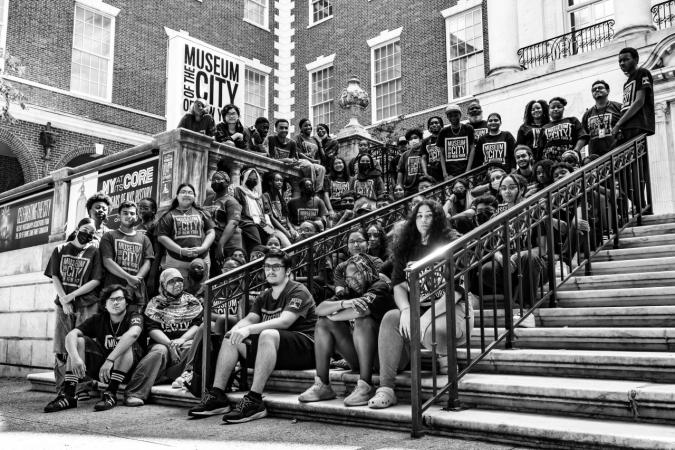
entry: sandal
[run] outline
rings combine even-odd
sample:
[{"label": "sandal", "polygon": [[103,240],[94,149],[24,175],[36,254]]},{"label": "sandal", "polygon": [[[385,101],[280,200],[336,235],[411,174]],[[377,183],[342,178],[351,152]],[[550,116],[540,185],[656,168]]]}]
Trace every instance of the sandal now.
[{"label": "sandal", "polygon": [[397,404],[397,399],[395,394],[393,388],[387,387],[379,387],[376,392],[374,396],[368,401],[368,407],[372,409],[384,409],[393,406]]}]

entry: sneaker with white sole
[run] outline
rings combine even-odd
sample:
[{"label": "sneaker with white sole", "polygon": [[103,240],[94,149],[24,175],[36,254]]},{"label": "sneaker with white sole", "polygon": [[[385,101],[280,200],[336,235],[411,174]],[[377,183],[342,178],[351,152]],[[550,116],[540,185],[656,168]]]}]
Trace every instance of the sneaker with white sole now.
[{"label": "sneaker with white sole", "polygon": [[172,388],[177,389],[181,389],[187,385],[189,386],[192,380],[193,376],[193,372],[191,370],[189,371],[185,371],[178,377],[174,380],[172,384]]},{"label": "sneaker with white sole", "polygon": [[188,415],[194,417],[203,417],[227,413],[231,411],[230,403],[226,396],[221,393],[220,395],[212,389],[213,390],[208,391],[201,401],[200,404],[192,408],[188,411]]},{"label": "sneaker with white sole", "polygon": [[44,412],[49,413],[62,411],[68,409],[77,408],[78,399],[74,397],[70,397],[64,394],[59,394],[56,398],[47,404],[44,408]]},{"label": "sneaker with white sole", "polygon": [[367,405],[373,391],[372,386],[363,380],[359,379],[357,382],[355,389],[351,393],[351,394],[344,399],[344,405],[348,407],[357,406],[362,406]]},{"label": "sneaker with white sole", "polygon": [[303,393],[299,395],[298,400],[305,403],[310,402],[314,402],[335,399],[337,396],[330,385],[331,384],[324,384],[319,377],[315,377],[315,383]]},{"label": "sneaker with white sole", "polygon": [[238,423],[242,423],[266,417],[267,415],[267,411],[263,401],[255,398],[249,394],[245,394],[234,409],[228,413],[224,414],[223,419],[224,422],[229,424]]}]

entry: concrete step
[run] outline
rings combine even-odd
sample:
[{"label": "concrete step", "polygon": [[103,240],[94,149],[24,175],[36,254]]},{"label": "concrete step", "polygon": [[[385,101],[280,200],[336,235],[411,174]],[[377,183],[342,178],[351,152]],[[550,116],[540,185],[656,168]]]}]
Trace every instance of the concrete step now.
[{"label": "concrete step", "polygon": [[489,409],[499,409],[548,414],[565,414],[598,418],[614,418],[633,421],[649,421],[663,423],[675,423],[675,384],[661,384],[636,381],[588,379],[580,378],[545,377],[521,375],[468,374],[459,381],[460,401],[468,406]]},{"label": "concrete step", "polygon": [[628,227],[621,232],[619,237],[638,237],[653,236],[671,234],[675,234],[675,222],[671,221],[653,224],[644,224],[641,226]]},{"label": "concrete step", "polygon": [[651,225],[658,224],[675,222],[675,213],[667,213],[665,214],[652,215],[644,216],[642,219],[643,225]]},{"label": "concrete step", "polygon": [[636,237],[624,236],[620,237],[619,247],[622,248],[649,247],[675,244],[675,234],[662,234],[664,235],[642,236]]},{"label": "concrete step", "polygon": [[583,290],[608,289],[615,289],[638,288],[675,286],[675,271],[660,271],[656,272],[647,272],[632,274],[614,274],[585,276],[581,275],[572,277],[564,284],[558,288],[560,291]]},{"label": "concrete step", "polygon": [[575,308],[594,307],[614,307],[637,306],[670,306],[675,305],[675,286],[664,286],[662,287],[654,287],[611,289],[580,290],[576,291],[570,290],[562,290],[557,292],[556,297],[558,306],[564,308],[571,307]]},{"label": "concrete step", "polygon": [[[598,349],[623,351],[668,352],[675,351],[675,328],[654,327],[646,328],[615,328],[549,327],[543,328],[516,328],[513,340],[514,347],[521,348],[582,350],[594,350]],[[472,334],[471,345],[476,348],[481,346],[481,331],[480,327],[475,327]],[[492,328],[484,328],[486,343],[491,343],[494,339]],[[503,333],[504,329],[498,329],[499,334]],[[505,343],[501,341],[502,349]]]},{"label": "concrete step", "polygon": [[[647,258],[628,261],[602,261],[592,262],[592,271],[591,275],[620,274],[625,274],[649,272],[668,271],[675,270],[675,257],[657,257],[655,258]],[[577,275],[581,275],[582,271]]]},{"label": "concrete step", "polygon": [[601,250],[594,256],[593,261],[624,261],[640,259],[644,259],[662,257],[667,257],[675,255],[675,244],[671,245],[667,245],[648,247],[625,248]]}]

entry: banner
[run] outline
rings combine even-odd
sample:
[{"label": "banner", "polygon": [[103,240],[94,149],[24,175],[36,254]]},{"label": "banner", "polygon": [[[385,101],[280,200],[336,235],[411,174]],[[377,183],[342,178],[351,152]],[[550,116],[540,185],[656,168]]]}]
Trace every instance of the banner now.
[{"label": "banner", "polygon": [[221,109],[228,104],[234,104],[239,107],[243,116],[245,89],[245,59],[237,56],[182,33],[166,29],[169,36],[167,70],[167,95],[166,108],[167,130],[176,128],[183,115],[189,111],[193,102],[198,98],[205,100],[210,106],[209,111],[216,123],[222,122]]},{"label": "banner", "polygon": [[51,221],[54,190],[8,205],[0,206],[0,252],[29,247],[48,243],[51,227]]},{"label": "banner", "polygon": [[106,173],[98,173],[97,190],[111,197],[113,205],[109,212],[105,225],[116,230],[119,226],[119,216],[117,208],[124,201],[131,201],[137,204],[145,197],[156,199],[158,182],[158,158],[153,158],[152,160],[134,164],[128,167],[119,169]]}]

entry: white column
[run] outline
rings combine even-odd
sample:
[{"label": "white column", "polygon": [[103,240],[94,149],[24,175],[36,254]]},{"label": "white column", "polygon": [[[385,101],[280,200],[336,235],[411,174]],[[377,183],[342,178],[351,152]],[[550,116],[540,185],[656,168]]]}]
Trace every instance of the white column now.
[{"label": "white column", "polygon": [[655,30],[655,26],[652,19],[651,8],[651,2],[644,0],[614,0],[614,18],[615,22],[614,29],[614,39],[619,38],[623,38],[638,33],[643,33],[647,31]]},{"label": "white column", "polygon": [[675,168],[675,156],[671,150],[673,146],[674,125],[672,120],[675,104],[665,100],[655,103],[655,134],[648,138],[648,148],[651,188],[655,214],[671,213],[675,211],[675,185],[672,178]]},{"label": "white column", "polygon": [[515,72],[521,70],[518,58],[518,9],[516,0],[488,0],[487,5],[488,27],[489,62],[490,67],[489,76],[494,76],[503,73]]}]

